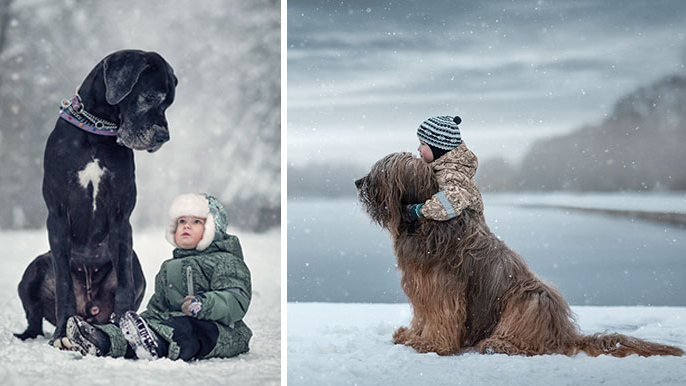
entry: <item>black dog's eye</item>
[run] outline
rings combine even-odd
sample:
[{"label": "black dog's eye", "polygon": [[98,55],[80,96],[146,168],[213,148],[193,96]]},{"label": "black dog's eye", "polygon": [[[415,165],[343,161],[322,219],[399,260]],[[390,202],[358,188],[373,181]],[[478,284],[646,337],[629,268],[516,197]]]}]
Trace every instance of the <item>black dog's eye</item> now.
[{"label": "black dog's eye", "polygon": [[153,96],[149,95],[140,95],[138,99],[139,102],[153,103],[155,100],[155,98]]}]

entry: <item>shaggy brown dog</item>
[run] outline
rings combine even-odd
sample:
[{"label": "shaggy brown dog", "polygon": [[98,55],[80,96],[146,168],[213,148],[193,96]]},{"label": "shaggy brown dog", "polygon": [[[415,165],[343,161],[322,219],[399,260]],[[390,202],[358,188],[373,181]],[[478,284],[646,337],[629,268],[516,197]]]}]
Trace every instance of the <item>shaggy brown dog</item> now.
[{"label": "shaggy brown dog", "polygon": [[619,357],[635,354],[643,356],[660,355],[683,355],[681,348],[653,343],[619,334],[598,334],[586,336],[580,334],[568,304],[557,290],[543,282],[532,273],[523,259],[489,230],[482,213],[466,210],[454,219],[444,222],[422,220],[409,224],[402,219],[403,205],[423,202],[439,190],[430,166],[408,153],[394,153],[376,162],[368,175],[356,181],[360,201],[372,219],[391,233],[399,269],[402,273],[401,284],[414,310],[410,328],[400,327],[393,335],[394,343],[408,345],[420,352],[435,352],[442,356],[475,349],[482,353],[503,353],[511,355],[565,354],[571,356],[583,351],[592,356],[607,354]]}]

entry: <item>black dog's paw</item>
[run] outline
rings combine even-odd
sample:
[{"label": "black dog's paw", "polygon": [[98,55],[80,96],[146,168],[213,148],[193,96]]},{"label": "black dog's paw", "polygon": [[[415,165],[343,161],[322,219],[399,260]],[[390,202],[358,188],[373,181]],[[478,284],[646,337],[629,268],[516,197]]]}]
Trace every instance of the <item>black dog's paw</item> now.
[{"label": "black dog's paw", "polygon": [[20,334],[16,333],[12,334],[16,337],[24,341],[28,339],[34,339],[39,335],[44,336],[43,332],[41,331],[32,331],[27,329],[25,332]]}]

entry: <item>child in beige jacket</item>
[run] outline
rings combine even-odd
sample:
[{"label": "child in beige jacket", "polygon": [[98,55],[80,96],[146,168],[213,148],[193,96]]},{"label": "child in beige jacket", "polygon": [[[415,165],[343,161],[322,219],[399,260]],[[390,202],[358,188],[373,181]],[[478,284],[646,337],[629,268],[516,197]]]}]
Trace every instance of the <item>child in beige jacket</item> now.
[{"label": "child in beige jacket", "polygon": [[447,221],[459,215],[463,210],[470,209],[479,213],[483,213],[483,205],[481,195],[473,179],[478,165],[477,157],[469,150],[461,139],[459,127],[462,119],[458,116],[438,116],[427,119],[419,126],[417,133],[420,143],[418,150],[422,159],[431,165],[435,174],[440,190],[424,203],[407,205],[406,214],[410,220],[416,220],[421,217],[438,221]]}]

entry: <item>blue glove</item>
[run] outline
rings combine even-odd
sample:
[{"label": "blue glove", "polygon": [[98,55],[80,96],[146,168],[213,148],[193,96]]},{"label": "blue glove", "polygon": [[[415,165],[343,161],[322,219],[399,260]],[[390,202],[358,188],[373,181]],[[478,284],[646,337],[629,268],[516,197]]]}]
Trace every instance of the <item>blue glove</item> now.
[{"label": "blue glove", "polygon": [[422,216],[420,209],[424,204],[422,203],[420,204],[410,204],[406,206],[406,215],[408,220],[411,221],[416,221],[419,217],[423,217]]}]

